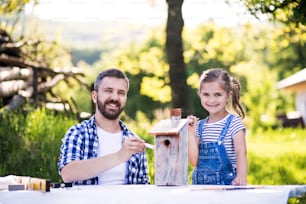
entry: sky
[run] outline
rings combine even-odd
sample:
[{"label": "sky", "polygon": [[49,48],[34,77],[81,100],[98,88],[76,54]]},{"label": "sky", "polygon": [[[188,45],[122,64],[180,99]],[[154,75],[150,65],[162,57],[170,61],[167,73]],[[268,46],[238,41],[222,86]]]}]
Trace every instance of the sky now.
[{"label": "sky", "polygon": [[[106,21],[134,23],[152,26],[157,26],[165,23],[167,19],[167,5],[166,0],[60,0],[40,0],[40,4],[34,7],[28,6],[27,11],[38,17],[55,21]],[[185,24],[186,27],[192,27],[200,24],[209,19],[213,19],[216,23],[230,26],[252,20],[254,21],[254,18],[247,14],[240,1],[241,0],[230,0],[235,3],[230,5],[226,4],[224,0],[185,0],[183,4],[182,11]]]}]

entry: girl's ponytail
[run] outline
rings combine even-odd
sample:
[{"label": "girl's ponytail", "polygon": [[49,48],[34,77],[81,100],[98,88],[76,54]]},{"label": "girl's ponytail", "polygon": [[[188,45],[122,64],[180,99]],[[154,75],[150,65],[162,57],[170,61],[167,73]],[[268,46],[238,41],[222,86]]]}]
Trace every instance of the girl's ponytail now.
[{"label": "girl's ponytail", "polygon": [[239,81],[232,77],[231,76],[231,80],[232,96],[232,106],[236,113],[242,118],[246,117],[245,116],[245,113],[240,102],[240,91],[241,87]]}]

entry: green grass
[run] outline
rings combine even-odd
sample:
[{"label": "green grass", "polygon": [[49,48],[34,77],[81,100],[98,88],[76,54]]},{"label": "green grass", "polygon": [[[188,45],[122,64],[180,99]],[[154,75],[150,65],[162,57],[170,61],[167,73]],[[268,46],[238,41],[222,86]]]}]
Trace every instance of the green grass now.
[{"label": "green grass", "polygon": [[254,133],[247,136],[248,159],[249,163],[249,171],[248,178],[249,184],[268,184],[275,185],[298,184],[306,184],[306,129],[279,129],[277,130],[270,130],[263,132]]}]

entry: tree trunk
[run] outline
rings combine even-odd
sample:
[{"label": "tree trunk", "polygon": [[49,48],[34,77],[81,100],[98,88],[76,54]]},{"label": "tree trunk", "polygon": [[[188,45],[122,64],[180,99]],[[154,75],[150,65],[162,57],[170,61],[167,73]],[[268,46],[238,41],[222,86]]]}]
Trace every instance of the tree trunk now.
[{"label": "tree trunk", "polygon": [[166,31],[166,54],[170,69],[169,68],[170,85],[172,92],[172,100],[173,108],[182,108],[183,117],[193,112],[191,104],[190,90],[186,83],[187,79],[186,68],[183,55],[183,47],[182,36],[181,36],[184,23],[182,16],[182,8],[183,0],[166,0],[168,5],[168,15]]}]

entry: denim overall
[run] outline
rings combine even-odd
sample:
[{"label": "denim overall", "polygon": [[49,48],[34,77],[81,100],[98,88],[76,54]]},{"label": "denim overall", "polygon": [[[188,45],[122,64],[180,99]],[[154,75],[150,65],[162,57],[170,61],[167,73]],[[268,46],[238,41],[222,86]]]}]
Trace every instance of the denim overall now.
[{"label": "denim overall", "polygon": [[198,128],[200,135],[199,153],[198,164],[194,170],[192,174],[192,184],[200,184],[223,185],[231,185],[232,180],[236,177],[236,170],[234,169],[228,156],[223,142],[227,131],[233,117],[233,115],[230,115],[227,120],[222,130],[217,142],[202,142],[202,131],[205,119],[199,122]]}]

